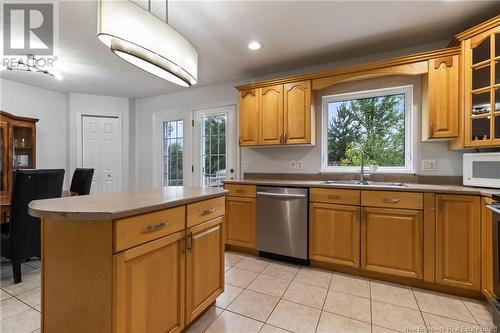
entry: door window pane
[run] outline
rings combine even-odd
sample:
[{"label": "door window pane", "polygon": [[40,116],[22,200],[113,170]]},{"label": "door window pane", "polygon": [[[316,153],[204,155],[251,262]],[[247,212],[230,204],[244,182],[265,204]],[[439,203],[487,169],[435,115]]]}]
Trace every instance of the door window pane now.
[{"label": "door window pane", "polygon": [[495,49],[496,57],[500,56],[500,33],[496,33],[498,34],[495,34]]},{"label": "door window pane", "polygon": [[490,139],[490,122],[489,117],[487,118],[472,119],[472,140],[475,141],[486,140]]},{"label": "door window pane", "polygon": [[205,187],[223,187],[222,181],[226,179],[227,175],[226,166],[226,154],[227,124],[227,114],[221,114],[219,115],[203,116],[201,119],[201,129],[202,133],[201,137],[202,151],[202,185]]},{"label": "door window pane", "polygon": [[490,37],[486,37],[476,48],[473,49],[473,64],[474,64],[490,59]]},{"label": "door window pane", "polygon": [[491,109],[490,98],[490,91],[482,93],[472,95],[472,115],[479,115],[487,113],[489,113]]},{"label": "door window pane", "polygon": [[183,184],[183,120],[176,120],[172,121],[165,121],[163,124],[163,186],[182,186]]},{"label": "door window pane", "polygon": [[484,67],[474,69],[472,75],[473,73],[473,78],[472,82],[473,90],[489,86],[490,84],[490,67],[489,65]]}]

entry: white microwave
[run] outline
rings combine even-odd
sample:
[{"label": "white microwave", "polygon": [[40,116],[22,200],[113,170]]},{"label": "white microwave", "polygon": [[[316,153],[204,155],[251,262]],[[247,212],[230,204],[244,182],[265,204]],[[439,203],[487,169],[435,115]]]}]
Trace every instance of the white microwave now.
[{"label": "white microwave", "polygon": [[486,187],[495,188],[500,188],[500,152],[492,152],[490,153],[479,153],[463,154],[463,185],[468,186]]}]

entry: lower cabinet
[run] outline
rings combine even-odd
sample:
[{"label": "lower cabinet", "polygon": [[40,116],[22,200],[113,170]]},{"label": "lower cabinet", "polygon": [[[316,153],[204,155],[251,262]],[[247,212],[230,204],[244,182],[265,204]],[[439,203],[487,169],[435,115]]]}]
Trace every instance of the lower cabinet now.
[{"label": "lower cabinet", "polygon": [[359,206],[338,205],[319,203],[311,203],[310,208],[309,231],[310,259],[329,263],[349,266],[359,268],[360,260],[360,219],[359,214],[360,210]]},{"label": "lower cabinet", "polygon": [[253,249],[255,249],[256,245],[255,235],[256,233],[256,198],[245,197],[229,196],[226,199],[226,244]]},{"label": "lower cabinet", "polygon": [[186,326],[209,306],[224,291],[224,246],[223,227],[224,217],[219,217],[212,220],[199,224],[188,229],[186,251]]},{"label": "lower cabinet", "polygon": [[436,195],[436,205],[437,209],[436,218],[436,282],[442,284],[457,287],[476,290],[480,290],[481,263],[480,242],[481,221],[480,202],[480,198],[475,196],[457,195]]},{"label": "lower cabinet", "polygon": [[361,268],[365,270],[399,276],[421,279],[423,278],[423,211],[383,208],[362,207],[361,234]]},{"label": "lower cabinet", "polygon": [[113,256],[114,268],[114,274],[116,281],[113,292],[116,304],[114,315],[114,332],[135,332],[168,333],[180,332],[184,326],[185,259],[184,248],[184,230],[122,252]]}]

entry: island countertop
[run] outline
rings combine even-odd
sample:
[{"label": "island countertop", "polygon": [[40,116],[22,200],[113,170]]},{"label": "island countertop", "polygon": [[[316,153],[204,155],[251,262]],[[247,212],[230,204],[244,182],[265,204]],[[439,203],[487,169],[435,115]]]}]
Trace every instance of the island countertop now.
[{"label": "island countertop", "polygon": [[183,186],[156,188],[152,190],[109,193],[102,193],[84,196],[65,197],[32,201],[29,205],[29,214],[36,217],[43,218],[70,220],[86,220],[90,221],[103,220],[111,220],[150,212],[178,206],[225,195],[228,191],[223,189],[215,188],[187,187]]}]

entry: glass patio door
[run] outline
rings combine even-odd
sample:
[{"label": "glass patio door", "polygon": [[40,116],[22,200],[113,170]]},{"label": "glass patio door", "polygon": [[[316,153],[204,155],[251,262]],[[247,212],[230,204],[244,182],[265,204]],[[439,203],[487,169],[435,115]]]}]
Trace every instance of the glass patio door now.
[{"label": "glass patio door", "polygon": [[228,106],[216,107],[200,109],[194,111],[194,163],[193,167],[194,185],[205,187],[223,187],[222,181],[226,179],[233,179],[235,175],[235,105]]}]

